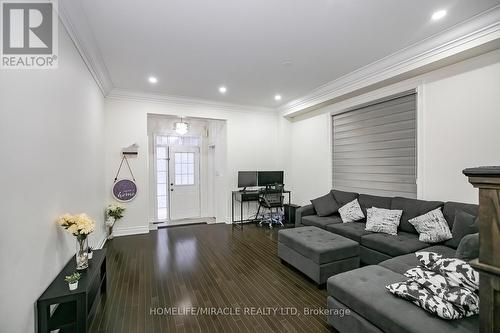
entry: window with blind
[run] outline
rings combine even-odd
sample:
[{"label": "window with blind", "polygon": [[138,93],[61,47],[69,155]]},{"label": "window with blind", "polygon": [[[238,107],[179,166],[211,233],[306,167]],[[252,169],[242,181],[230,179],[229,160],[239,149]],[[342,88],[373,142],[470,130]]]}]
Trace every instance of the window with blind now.
[{"label": "window with blind", "polygon": [[405,95],[396,97],[352,110],[333,116],[333,137],[333,188],[347,191],[384,196],[399,196],[417,198],[416,175],[416,94],[412,92]]}]

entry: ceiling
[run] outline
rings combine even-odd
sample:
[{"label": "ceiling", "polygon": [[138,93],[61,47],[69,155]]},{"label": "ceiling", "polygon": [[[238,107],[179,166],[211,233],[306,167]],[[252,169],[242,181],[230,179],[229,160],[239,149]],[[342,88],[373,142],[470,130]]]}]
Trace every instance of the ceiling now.
[{"label": "ceiling", "polygon": [[[324,84],[435,34],[499,4],[500,0],[280,0],[140,0],[80,0],[87,20],[114,87],[137,92],[154,93],[265,107],[276,107],[299,97]],[[441,9],[447,10],[449,15],[438,21],[431,21],[431,13]],[[147,81],[150,75],[158,77],[158,83],[153,85]],[[217,89],[224,84],[228,92],[222,96]],[[282,101],[274,101],[274,94],[282,94]]]}]

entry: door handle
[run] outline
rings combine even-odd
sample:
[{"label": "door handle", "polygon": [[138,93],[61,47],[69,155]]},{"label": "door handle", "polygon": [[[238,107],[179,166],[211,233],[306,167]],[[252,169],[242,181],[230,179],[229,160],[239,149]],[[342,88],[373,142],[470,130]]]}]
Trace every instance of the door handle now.
[{"label": "door handle", "polygon": [[174,189],[170,189],[170,191],[174,191]]}]

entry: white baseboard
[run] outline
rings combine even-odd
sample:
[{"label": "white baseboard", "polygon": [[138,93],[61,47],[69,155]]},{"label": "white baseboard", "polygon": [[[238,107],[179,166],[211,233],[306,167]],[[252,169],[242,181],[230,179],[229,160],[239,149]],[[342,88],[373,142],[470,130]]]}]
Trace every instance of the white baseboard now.
[{"label": "white baseboard", "polygon": [[113,236],[116,237],[132,235],[139,234],[144,234],[149,233],[149,225],[144,225],[146,226],[132,227],[118,228],[114,227],[113,230]]},{"label": "white baseboard", "polygon": [[100,240],[97,245],[96,249],[102,249],[104,246],[106,242],[107,238],[108,237],[104,236],[103,239]]}]

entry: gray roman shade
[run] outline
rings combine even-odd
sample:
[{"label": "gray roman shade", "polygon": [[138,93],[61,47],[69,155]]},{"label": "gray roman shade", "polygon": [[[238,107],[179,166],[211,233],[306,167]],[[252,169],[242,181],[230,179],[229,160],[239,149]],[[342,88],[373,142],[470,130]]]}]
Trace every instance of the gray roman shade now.
[{"label": "gray roman shade", "polygon": [[333,116],[333,188],[341,190],[384,196],[401,196],[415,199],[417,194],[416,181],[416,93],[410,92]]}]

